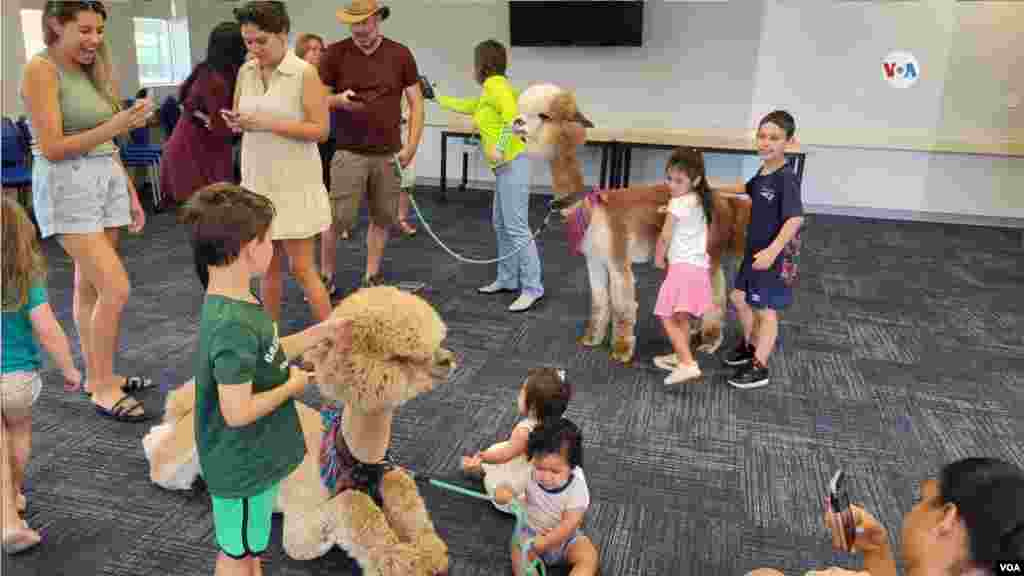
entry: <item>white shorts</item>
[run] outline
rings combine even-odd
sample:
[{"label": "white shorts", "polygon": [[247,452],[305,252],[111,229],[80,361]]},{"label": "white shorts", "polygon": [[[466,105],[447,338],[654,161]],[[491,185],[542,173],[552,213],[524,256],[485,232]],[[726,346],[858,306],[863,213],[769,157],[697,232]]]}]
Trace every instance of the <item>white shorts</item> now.
[{"label": "white shorts", "polygon": [[37,401],[41,391],[42,383],[40,373],[33,371],[20,371],[0,374],[0,414],[9,418],[21,418],[30,415],[32,406]]},{"label": "white shorts", "polygon": [[87,156],[52,162],[41,156],[34,156],[32,171],[33,209],[43,238],[61,234],[77,234],[101,232],[107,228],[116,228],[131,224],[131,204],[126,171],[111,155]]}]

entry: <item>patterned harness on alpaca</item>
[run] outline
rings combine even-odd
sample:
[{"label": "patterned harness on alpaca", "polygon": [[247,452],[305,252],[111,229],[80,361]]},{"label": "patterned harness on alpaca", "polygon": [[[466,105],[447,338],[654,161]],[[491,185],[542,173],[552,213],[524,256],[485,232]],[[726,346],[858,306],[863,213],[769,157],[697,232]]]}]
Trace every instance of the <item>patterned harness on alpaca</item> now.
[{"label": "patterned harness on alpaca", "polygon": [[383,462],[375,464],[367,464],[359,461],[352,454],[341,432],[341,405],[325,403],[321,410],[321,417],[325,428],[321,443],[320,458],[320,475],[322,483],[326,486],[331,497],[348,490],[356,489],[368,494],[380,507],[383,501],[380,492],[380,483],[384,474],[395,468],[390,456],[390,450],[386,451]]}]

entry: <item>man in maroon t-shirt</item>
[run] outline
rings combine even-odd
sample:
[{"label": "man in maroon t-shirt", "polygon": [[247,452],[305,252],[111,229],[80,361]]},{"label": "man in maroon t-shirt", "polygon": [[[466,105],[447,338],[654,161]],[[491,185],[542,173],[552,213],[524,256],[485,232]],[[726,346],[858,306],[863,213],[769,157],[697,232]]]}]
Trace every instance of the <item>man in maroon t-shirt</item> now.
[{"label": "man in maroon t-shirt", "polygon": [[[367,261],[363,287],[382,283],[379,269],[391,226],[395,225],[400,193],[400,173],[396,161],[404,169],[414,157],[421,137],[424,121],[424,108],[417,66],[412,53],[405,45],[383,37],[378,24],[389,16],[390,8],[378,5],[377,0],[351,0],[337,14],[339,21],[350,26],[352,36],[328,46],[319,66],[321,78],[331,94],[328,98],[330,108],[337,111],[336,149],[331,162],[330,193],[334,215],[329,237],[335,239],[338,230],[353,230],[358,215],[362,196],[366,195],[370,222],[367,237]],[[407,97],[410,113],[407,142],[403,147],[401,137],[401,99],[403,90]],[[334,254],[324,254],[325,259],[333,261]]]}]

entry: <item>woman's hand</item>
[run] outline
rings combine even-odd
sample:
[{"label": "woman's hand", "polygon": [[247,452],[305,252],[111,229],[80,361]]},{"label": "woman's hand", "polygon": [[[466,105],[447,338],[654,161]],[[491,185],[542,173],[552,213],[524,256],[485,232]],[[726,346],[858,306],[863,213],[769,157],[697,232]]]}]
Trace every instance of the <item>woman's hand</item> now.
[{"label": "woman's hand", "polygon": [[415,149],[407,146],[403,146],[398,154],[398,160],[400,165],[403,170],[407,168],[411,162],[415,154]]},{"label": "woman's hand", "polygon": [[[886,530],[875,517],[860,507],[851,504],[851,509],[854,516],[856,529],[853,550],[862,552],[866,554],[880,550],[888,544],[888,536]],[[838,528],[833,526],[835,514],[828,510],[825,514],[825,523],[831,534]]]},{"label": "woman's hand", "polygon": [[267,113],[261,112],[241,112],[234,118],[242,132],[248,132],[271,131],[273,124],[273,117]]},{"label": "woman's hand", "polygon": [[111,122],[117,126],[119,135],[127,133],[138,128],[147,126],[154,113],[155,106],[152,101],[145,99],[139,99],[129,108],[122,110],[113,116]]}]

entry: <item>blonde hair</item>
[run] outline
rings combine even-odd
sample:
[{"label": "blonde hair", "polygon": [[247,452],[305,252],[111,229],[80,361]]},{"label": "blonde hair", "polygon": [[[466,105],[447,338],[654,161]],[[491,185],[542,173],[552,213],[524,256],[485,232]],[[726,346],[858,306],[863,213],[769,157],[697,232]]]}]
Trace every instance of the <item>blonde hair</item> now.
[{"label": "blonde hair", "polygon": [[[46,4],[41,21],[45,45],[49,48],[58,41],[59,37],[50,25],[49,19],[54,17],[61,26],[77,19],[79,13],[83,11],[91,11],[100,15],[105,23],[107,19],[107,11],[102,2],[95,2],[87,3],[49,0]],[[109,51],[104,40],[98,47],[95,59],[93,63],[82,67],[96,89],[111,105],[115,113],[121,109],[120,101],[114,89],[113,74]]]},{"label": "blonde hair", "polygon": [[46,274],[46,262],[39,245],[36,230],[23,207],[5,194],[2,200],[2,253],[2,307],[4,311],[18,310],[27,304],[29,289],[34,282],[44,279]]},{"label": "blonde hair", "polygon": [[311,33],[302,33],[297,37],[295,45],[295,53],[299,58],[304,59],[305,55],[308,50],[308,42],[315,39],[320,45],[322,49],[326,49],[325,42],[321,36]]}]

